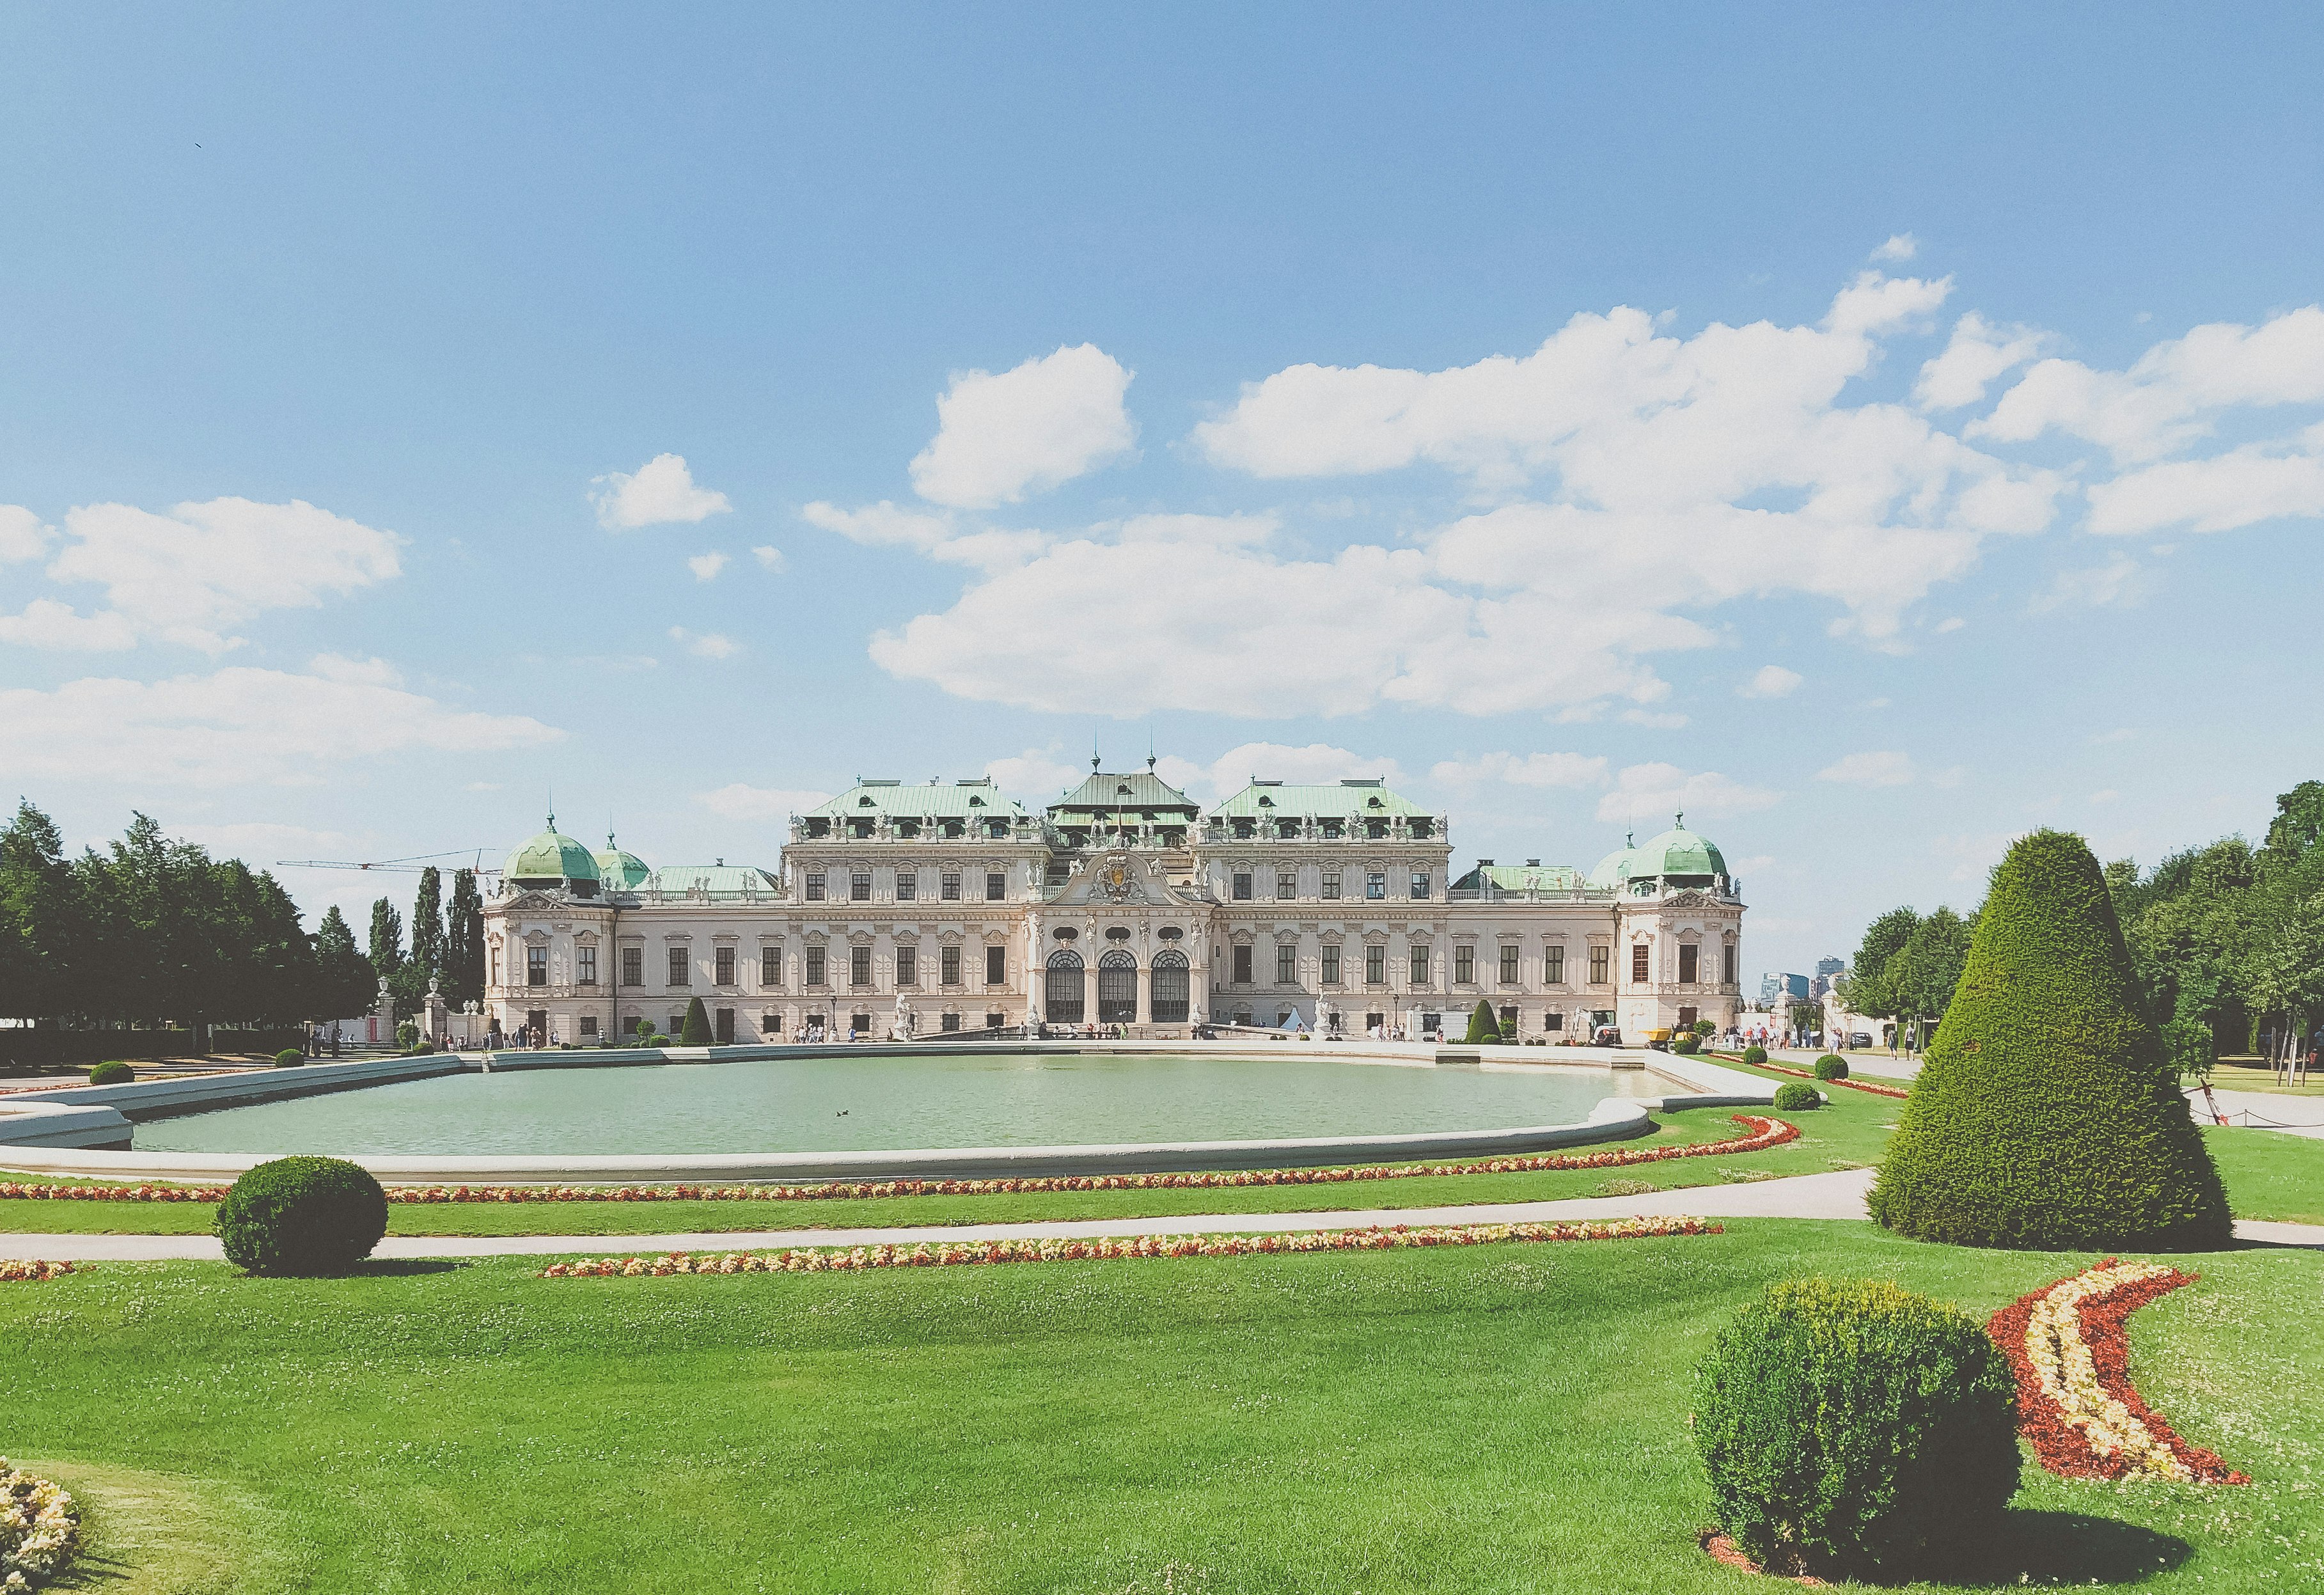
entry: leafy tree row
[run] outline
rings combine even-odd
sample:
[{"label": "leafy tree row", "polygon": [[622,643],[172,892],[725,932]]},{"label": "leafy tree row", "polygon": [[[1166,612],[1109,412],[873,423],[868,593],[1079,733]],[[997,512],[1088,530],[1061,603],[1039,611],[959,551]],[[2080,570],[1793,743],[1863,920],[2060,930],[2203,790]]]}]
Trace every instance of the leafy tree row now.
[{"label": "leafy tree row", "polygon": [[449,904],[444,902],[440,872],[432,866],[421,871],[411,916],[409,950],[404,944],[405,923],[386,897],[374,902],[369,933],[368,964],[386,976],[398,1017],[410,1017],[420,1010],[431,980],[454,1009],[483,996],[484,973],[484,927],[481,897],[473,871],[455,871]]}]

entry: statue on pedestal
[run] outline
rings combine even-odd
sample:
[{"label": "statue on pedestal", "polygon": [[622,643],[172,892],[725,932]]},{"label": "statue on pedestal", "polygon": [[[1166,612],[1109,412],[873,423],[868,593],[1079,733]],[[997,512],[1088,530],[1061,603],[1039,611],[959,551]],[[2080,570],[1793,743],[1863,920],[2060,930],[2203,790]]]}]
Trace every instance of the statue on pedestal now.
[{"label": "statue on pedestal", "polygon": [[913,1037],[917,1028],[917,1015],[909,1007],[903,994],[899,992],[895,1000],[890,1039],[899,1041],[908,1041]]}]

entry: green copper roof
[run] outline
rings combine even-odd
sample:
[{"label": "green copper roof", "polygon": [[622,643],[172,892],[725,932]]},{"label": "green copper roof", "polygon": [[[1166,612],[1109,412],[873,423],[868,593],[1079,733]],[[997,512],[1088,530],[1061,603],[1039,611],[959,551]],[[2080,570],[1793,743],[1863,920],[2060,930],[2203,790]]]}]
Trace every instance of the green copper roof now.
[{"label": "green copper roof", "polygon": [[861,779],[846,791],[807,813],[810,816],[837,819],[889,816],[913,818],[1017,818],[1025,815],[1021,805],[1001,794],[988,778],[965,780],[907,784],[893,780]]},{"label": "green copper roof", "polygon": [[771,892],[776,888],[772,875],[756,868],[715,864],[708,866],[669,866],[651,872],[642,890],[659,892],[666,896],[680,896],[700,889],[712,896]]},{"label": "green copper roof", "polygon": [[1593,867],[1587,878],[1587,884],[1592,888],[1604,889],[1620,886],[1633,872],[1635,848],[1627,846],[1607,855]]},{"label": "green copper roof", "polygon": [[1412,803],[1386,788],[1382,780],[1375,779],[1348,779],[1334,783],[1301,784],[1255,781],[1211,811],[1220,817],[1284,816],[1352,818],[1379,818],[1393,816],[1426,816],[1433,811]]},{"label": "green copper roof", "polygon": [[504,880],[599,880],[601,877],[597,863],[588,849],[578,841],[556,831],[553,813],[548,816],[547,828],[516,848],[507,857],[503,868]]},{"label": "green copper roof", "polygon": [[1171,786],[1149,770],[1119,774],[1094,771],[1072,791],[1049,807],[1050,815],[1128,812],[1134,815],[1151,810],[1158,815],[1172,810],[1190,818],[1198,809],[1184,792]]},{"label": "green copper roof", "polygon": [[613,835],[609,831],[606,849],[593,854],[598,867],[601,879],[609,890],[627,891],[638,888],[651,873],[648,865],[634,854],[617,847]]},{"label": "green copper roof", "polygon": [[1580,889],[1584,882],[1581,871],[1572,866],[1509,865],[1483,863],[1454,885],[1466,889],[1475,889],[1485,883],[1502,890],[1569,890]]},{"label": "green copper roof", "polygon": [[1720,850],[1711,842],[1680,825],[1653,838],[1637,849],[1631,876],[1704,876],[1727,874],[1727,867]]}]

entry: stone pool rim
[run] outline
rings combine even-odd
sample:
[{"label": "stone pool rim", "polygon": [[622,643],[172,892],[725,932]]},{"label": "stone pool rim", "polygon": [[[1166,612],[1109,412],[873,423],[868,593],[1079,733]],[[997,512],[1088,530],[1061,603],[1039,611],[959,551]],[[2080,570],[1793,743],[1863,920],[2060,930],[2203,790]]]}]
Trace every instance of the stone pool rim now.
[{"label": "stone pool rim", "polygon": [[[1555,1125],[1346,1137],[799,1153],[595,1155],[356,1155],[351,1157],[389,1185],[493,1185],[783,1184],[831,1181],[985,1179],[1219,1171],[1469,1158],[1524,1154],[1636,1138],[1653,1129],[1650,1114],[1693,1108],[1769,1106],[1776,1083],[1696,1058],[1635,1048],[1558,1048],[1569,1057],[1524,1057],[1522,1049],[1380,1043],[1288,1043],[1285,1055],[1320,1060],[1518,1072],[1563,1068],[1642,1068],[1680,1088],[1661,1097],[1603,1098],[1582,1121]],[[0,1168],[23,1173],[124,1181],[217,1183],[282,1154],[143,1152],[125,1149],[135,1122],[459,1073],[860,1056],[871,1052],[916,1056],[1109,1055],[1251,1056],[1251,1042],[1060,1040],[602,1049],[431,1055],[83,1087],[0,1097]]]}]

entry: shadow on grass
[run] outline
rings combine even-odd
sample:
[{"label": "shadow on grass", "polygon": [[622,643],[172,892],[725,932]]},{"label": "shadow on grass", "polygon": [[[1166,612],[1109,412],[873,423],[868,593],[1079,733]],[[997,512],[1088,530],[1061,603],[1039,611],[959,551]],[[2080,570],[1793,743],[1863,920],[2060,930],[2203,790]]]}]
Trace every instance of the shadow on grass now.
[{"label": "shadow on grass", "polygon": [[349,1272],[350,1277],[389,1277],[435,1275],[456,1271],[471,1266],[466,1260],[441,1258],[366,1258]]},{"label": "shadow on grass", "polygon": [[2194,1552],[2185,1540],[2137,1525],[2070,1511],[2013,1509],[2006,1514],[2001,1531],[1987,1543],[1958,1545],[1941,1568],[1931,1568],[1923,1576],[1948,1587],[2113,1585],[2135,1583],[2183,1565]]}]

